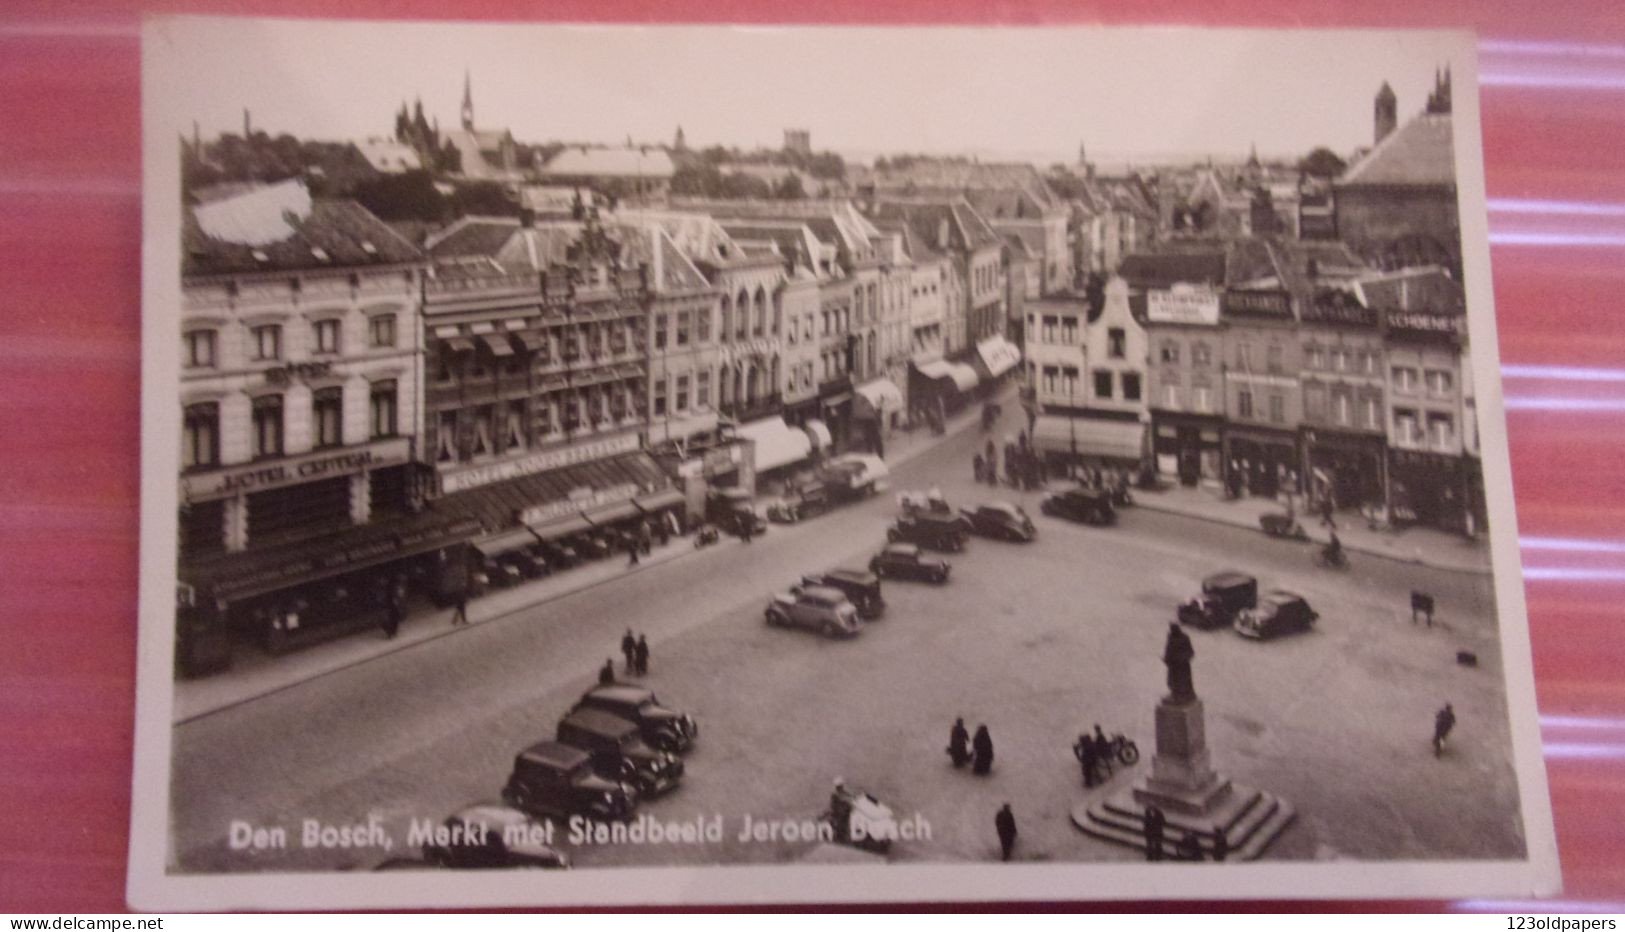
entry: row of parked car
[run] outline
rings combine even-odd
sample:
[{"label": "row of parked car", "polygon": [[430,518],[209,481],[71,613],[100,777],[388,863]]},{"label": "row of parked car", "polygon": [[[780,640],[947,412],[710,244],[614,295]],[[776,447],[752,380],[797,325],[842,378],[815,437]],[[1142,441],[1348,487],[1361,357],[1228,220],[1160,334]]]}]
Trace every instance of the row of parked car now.
[{"label": "row of parked car", "polygon": [[1303,596],[1283,589],[1269,590],[1260,598],[1257,578],[1235,571],[1223,571],[1203,579],[1201,593],[1177,607],[1178,622],[1189,626],[1206,629],[1230,627],[1245,638],[1262,639],[1308,630],[1319,617]]},{"label": "row of parked car", "polygon": [[518,753],[499,802],[482,802],[467,806],[447,818],[423,847],[423,861],[401,860],[385,863],[384,869],[439,867],[456,869],[569,867],[568,857],[541,839],[552,838],[545,820],[583,816],[600,822],[630,819],[640,802],[678,787],[686,770],[682,758],[698,738],[698,724],[692,716],[663,705],[652,691],[635,685],[613,683],[590,689],[558,723],[555,740],[537,742]]}]

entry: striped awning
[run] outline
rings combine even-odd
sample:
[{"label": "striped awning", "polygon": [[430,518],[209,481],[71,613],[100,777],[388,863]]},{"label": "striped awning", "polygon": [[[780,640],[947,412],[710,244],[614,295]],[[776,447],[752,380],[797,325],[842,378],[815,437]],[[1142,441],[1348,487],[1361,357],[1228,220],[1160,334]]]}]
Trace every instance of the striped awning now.
[{"label": "striped awning", "polygon": [[1075,450],[1079,457],[1135,462],[1141,460],[1146,427],[1138,422],[1085,417],[1071,418],[1043,414],[1035,420],[1032,436],[1033,446],[1040,451],[1069,455]]}]

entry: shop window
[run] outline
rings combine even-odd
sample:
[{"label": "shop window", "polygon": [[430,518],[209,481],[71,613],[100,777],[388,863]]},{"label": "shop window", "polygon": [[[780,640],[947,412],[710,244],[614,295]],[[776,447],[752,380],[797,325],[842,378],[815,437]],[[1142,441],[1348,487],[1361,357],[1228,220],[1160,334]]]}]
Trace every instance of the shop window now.
[{"label": "shop window", "polygon": [[318,320],[313,324],[314,338],[313,353],[319,355],[333,355],[340,352],[340,333],[341,321],[337,319]]},{"label": "shop window", "polygon": [[252,358],[256,361],[278,361],[282,355],[282,329],[280,325],[270,324],[253,327],[250,333]]},{"label": "shop window", "polygon": [[509,451],[523,450],[527,447],[526,414],[526,402],[521,400],[508,402],[505,435],[505,449]]},{"label": "shop window", "polygon": [[1123,328],[1108,328],[1108,357],[1115,359],[1126,358],[1126,335]]},{"label": "shop window", "polygon": [[370,391],[370,411],[371,437],[375,439],[395,436],[398,431],[398,388],[395,380],[384,380],[372,384]]},{"label": "shop window", "polygon": [[1141,385],[1141,376],[1137,373],[1123,373],[1122,378],[1122,383],[1124,400],[1136,402],[1140,401],[1142,396]]},{"label": "shop window", "polygon": [[440,383],[449,383],[453,377],[453,353],[442,344],[436,356],[435,371],[435,382]]},{"label": "shop window", "polygon": [[183,447],[181,464],[183,469],[205,468],[219,465],[219,406],[215,403],[201,403],[187,406],[183,409]]},{"label": "shop window", "polygon": [[685,374],[677,377],[676,382],[674,405],[675,411],[680,414],[687,412],[689,406],[690,388],[690,376]]},{"label": "shop window", "polygon": [[1239,417],[1247,419],[1251,419],[1254,415],[1253,404],[1253,399],[1251,391],[1246,389],[1242,389],[1238,391],[1237,400],[1237,412]]},{"label": "shop window", "polygon": [[268,395],[254,399],[252,407],[253,444],[252,455],[256,458],[262,458],[283,455],[283,414],[282,397],[278,395]]},{"label": "shop window", "polygon": [[436,425],[436,462],[451,462],[457,460],[457,425],[455,413],[447,411],[438,413]]},{"label": "shop window", "polygon": [[369,318],[369,337],[370,345],[374,348],[390,348],[395,347],[397,342],[396,325],[396,317],[392,314],[380,314]]},{"label": "shop window", "polygon": [[1111,370],[1098,369],[1093,372],[1094,391],[1095,397],[1109,399],[1113,397],[1113,382]]},{"label": "shop window", "polygon": [[211,329],[189,330],[183,337],[183,365],[188,368],[210,368],[216,366],[216,331]]}]

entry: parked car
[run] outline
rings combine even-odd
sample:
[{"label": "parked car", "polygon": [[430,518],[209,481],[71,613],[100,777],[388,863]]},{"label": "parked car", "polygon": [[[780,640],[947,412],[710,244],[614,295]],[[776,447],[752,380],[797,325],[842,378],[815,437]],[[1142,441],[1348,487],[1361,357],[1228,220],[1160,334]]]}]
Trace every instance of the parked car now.
[{"label": "parked car", "polygon": [[686,751],[697,737],[698,727],[693,717],[662,705],[652,691],[637,686],[616,685],[597,687],[583,694],[576,707],[598,709],[613,714],[636,724],[645,742],[656,749],[676,753]]},{"label": "parked car", "polygon": [[519,549],[502,555],[501,560],[516,568],[523,577],[529,579],[539,578],[548,575],[550,569],[545,558],[535,545]]},{"label": "parked car", "polygon": [[637,787],[641,796],[647,797],[672,789],[680,783],[684,770],[683,761],[670,752],[655,750],[643,742],[638,725],[606,711],[578,707],[560,720],[557,731],[557,740],[590,752],[597,772],[607,778],[627,780]]},{"label": "parked car", "polygon": [[883,615],[885,605],[878,576],[871,572],[864,570],[841,568],[822,573],[809,574],[803,577],[802,586],[825,586],[839,590],[854,604],[860,617],[870,621]]},{"label": "parked car", "polygon": [[1282,634],[1305,631],[1311,627],[1318,617],[1302,596],[1283,590],[1273,590],[1261,597],[1256,607],[1242,610],[1237,614],[1234,624],[1235,630],[1243,636],[1259,639],[1274,637]]},{"label": "parked car", "polygon": [[934,582],[939,584],[947,582],[951,568],[945,560],[926,556],[916,544],[894,543],[887,546],[870,560],[869,568],[881,579],[900,578]]},{"label": "parked car", "polygon": [[570,862],[566,855],[543,842],[548,826],[520,810],[501,803],[480,803],[465,807],[446,819],[433,838],[422,846],[423,858],[434,865],[451,869],[569,868]]},{"label": "parked car", "polygon": [[767,524],[757,512],[749,494],[738,488],[711,489],[707,494],[705,519],[724,533],[737,536],[747,525],[753,535],[767,531]]},{"label": "parked car", "polygon": [[568,540],[558,539],[541,542],[539,550],[550,566],[561,569],[572,567],[580,563],[582,558],[579,552]]},{"label": "parked car", "polygon": [[1043,514],[1096,526],[1110,525],[1115,522],[1116,514],[1109,492],[1081,487],[1075,487],[1048,495],[1041,502],[1040,509]]},{"label": "parked car", "polygon": [[873,454],[849,453],[831,459],[819,472],[820,477],[831,490],[833,498],[851,500],[869,497],[883,491],[888,483],[889,469],[881,458]]},{"label": "parked car", "polygon": [[523,582],[525,577],[516,564],[506,559],[507,553],[499,556],[484,558],[481,562],[481,572],[485,575],[489,585],[501,587],[509,587]]},{"label": "parked car", "polygon": [[964,519],[958,515],[927,512],[899,516],[887,533],[890,543],[908,542],[930,549],[947,552],[958,552],[963,550],[968,535]]},{"label": "parked car", "polygon": [[1230,627],[1239,611],[1257,606],[1257,581],[1255,577],[1235,571],[1224,571],[1206,577],[1202,582],[1202,590],[1200,595],[1179,605],[1176,616],[1181,623],[1200,628]]},{"label": "parked car", "polygon": [[770,625],[785,627],[799,627],[816,631],[828,637],[851,637],[861,633],[857,609],[842,591],[830,587],[811,586],[796,588],[774,595],[764,611],[766,622]]},{"label": "parked car", "polygon": [[816,481],[805,482],[786,491],[785,498],[767,507],[767,518],[776,523],[794,523],[820,515],[830,510],[836,503],[831,493],[831,489],[823,483]]},{"label": "parked car", "polygon": [[638,791],[633,784],[617,779],[605,779],[596,773],[591,752],[557,741],[543,741],[530,746],[516,756],[510,776],[501,796],[507,804],[533,815],[567,818],[574,815],[582,815],[601,821],[615,821],[629,819],[638,802]]},{"label": "parked car", "polygon": [[967,521],[972,532],[982,536],[1018,542],[1030,542],[1036,538],[1036,528],[1028,515],[1019,506],[1004,502],[992,502],[961,510],[961,514]]}]

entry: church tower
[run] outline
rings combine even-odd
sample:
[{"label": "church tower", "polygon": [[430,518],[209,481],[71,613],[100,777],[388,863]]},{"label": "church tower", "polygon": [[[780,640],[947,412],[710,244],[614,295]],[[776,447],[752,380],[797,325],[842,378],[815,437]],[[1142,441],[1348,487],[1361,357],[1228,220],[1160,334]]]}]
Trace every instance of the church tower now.
[{"label": "church tower", "polygon": [[1374,132],[1373,145],[1378,144],[1397,127],[1397,98],[1389,84],[1385,80],[1375,98],[1374,109]]},{"label": "church tower", "polygon": [[686,140],[684,132],[680,124],[676,129],[673,146],[673,150],[679,152],[686,151]]},{"label": "church tower", "polygon": [[474,131],[474,111],[471,90],[471,80],[469,72],[465,68],[465,86],[461,110],[461,119],[464,130]]}]

